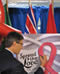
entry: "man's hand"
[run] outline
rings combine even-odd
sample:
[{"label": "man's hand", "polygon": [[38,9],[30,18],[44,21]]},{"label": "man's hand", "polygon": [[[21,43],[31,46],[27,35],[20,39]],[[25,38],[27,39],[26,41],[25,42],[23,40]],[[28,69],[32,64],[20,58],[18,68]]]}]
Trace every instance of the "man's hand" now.
[{"label": "man's hand", "polygon": [[41,66],[44,67],[47,62],[47,56],[45,54],[44,56],[40,56]]}]

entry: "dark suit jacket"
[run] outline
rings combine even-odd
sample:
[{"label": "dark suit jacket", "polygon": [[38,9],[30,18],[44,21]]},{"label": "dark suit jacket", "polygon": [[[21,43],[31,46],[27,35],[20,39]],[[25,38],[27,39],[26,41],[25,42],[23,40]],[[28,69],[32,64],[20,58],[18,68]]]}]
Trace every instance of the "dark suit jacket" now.
[{"label": "dark suit jacket", "polygon": [[40,66],[34,74],[44,74],[44,73],[41,67]]},{"label": "dark suit jacket", "polygon": [[[1,50],[0,53],[0,74],[27,74],[25,70],[24,69],[24,65],[23,67],[22,63],[20,63],[17,59],[13,57],[12,53],[5,49],[3,50]],[[39,69],[33,74],[43,74],[43,70],[41,68],[37,68]]]},{"label": "dark suit jacket", "polygon": [[27,74],[24,70],[22,63],[21,63],[17,60],[15,60],[17,59],[13,57],[12,53],[7,50],[3,49],[5,50],[1,50],[0,53],[0,74]]}]

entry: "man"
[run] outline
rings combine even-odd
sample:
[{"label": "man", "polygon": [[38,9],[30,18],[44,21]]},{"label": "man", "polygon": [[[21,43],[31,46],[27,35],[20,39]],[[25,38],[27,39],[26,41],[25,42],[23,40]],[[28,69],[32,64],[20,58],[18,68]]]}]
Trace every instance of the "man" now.
[{"label": "man", "polygon": [[[25,70],[24,72],[24,69],[22,63],[17,60],[15,56],[16,55],[20,52],[23,47],[23,36],[20,34],[16,32],[11,32],[6,36],[4,44],[5,48],[0,51],[0,74],[27,74]],[[35,71],[35,74],[43,74],[43,69],[40,67],[37,71],[36,73]],[[45,63],[43,61],[40,62]],[[39,72],[40,73],[38,73],[38,72]]]},{"label": "man", "polygon": [[5,39],[5,44],[4,42],[5,46],[5,49],[1,50],[0,53],[0,73],[3,74],[28,74],[24,71],[23,66],[18,60],[17,62],[17,59],[15,57],[15,53],[17,55],[23,47],[23,36],[16,32],[10,32]]}]

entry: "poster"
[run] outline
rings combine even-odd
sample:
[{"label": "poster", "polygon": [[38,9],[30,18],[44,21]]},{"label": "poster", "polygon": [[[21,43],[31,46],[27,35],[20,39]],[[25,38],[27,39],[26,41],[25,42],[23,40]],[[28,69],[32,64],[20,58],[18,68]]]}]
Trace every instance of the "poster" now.
[{"label": "poster", "polygon": [[[34,73],[38,68],[40,65],[40,61],[38,53],[38,50],[41,45],[46,42],[50,42],[54,44],[56,47],[56,55],[53,62],[52,66],[51,66],[53,70],[54,70],[59,73],[60,69],[60,58],[59,60],[60,56],[60,35],[58,34],[35,34],[37,35],[31,34],[27,34],[23,35],[24,37],[24,43],[23,48],[19,54],[18,56],[18,60],[23,63],[24,67],[24,68],[28,73],[29,74],[34,74]],[[50,56],[51,51],[51,47],[47,46],[44,46],[44,54],[48,55],[47,56],[48,61]]]}]

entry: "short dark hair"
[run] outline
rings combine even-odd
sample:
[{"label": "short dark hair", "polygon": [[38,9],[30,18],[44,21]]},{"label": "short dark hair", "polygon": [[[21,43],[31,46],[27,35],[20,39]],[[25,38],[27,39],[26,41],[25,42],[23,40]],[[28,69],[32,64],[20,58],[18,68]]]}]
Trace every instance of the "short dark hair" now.
[{"label": "short dark hair", "polygon": [[5,47],[10,47],[13,43],[15,40],[18,44],[19,42],[19,41],[24,39],[21,33],[20,35],[18,32],[9,32],[5,39]]}]

